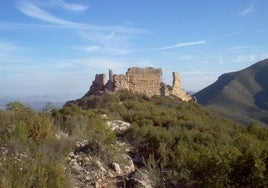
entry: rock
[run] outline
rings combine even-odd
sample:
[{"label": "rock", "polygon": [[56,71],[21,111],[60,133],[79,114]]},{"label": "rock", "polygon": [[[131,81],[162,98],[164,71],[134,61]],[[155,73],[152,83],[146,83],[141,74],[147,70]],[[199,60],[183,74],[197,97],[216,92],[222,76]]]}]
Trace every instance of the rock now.
[{"label": "rock", "polygon": [[129,174],[130,173],[134,171],[135,171],[135,166],[131,157],[125,154],[124,157],[126,159],[127,163],[127,165],[125,165],[123,169],[124,169],[124,172]]},{"label": "rock", "polygon": [[138,183],[142,186],[140,187],[147,188],[153,188],[153,186],[149,183],[146,181],[138,180]]},{"label": "rock", "polygon": [[66,138],[64,139],[68,138],[68,134],[65,133],[61,131],[59,131],[56,133],[55,134],[56,139],[61,140],[59,139],[63,139]]},{"label": "rock", "polygon": [[82,170],[82,168],[79,164],[75,163],[71,166],[72,173],[73,172],[77,174],[79,174]]},{"label": "rock", "polygon": [[81,141],[77,141],[75,144],[75,153],[82,152],[86,152],[88,150],[89,146],[88,140],[83,140]]},{"label": "rock", "polygon": [[91,161],[90,156],[89,158],[88,156],[84,158],[84,161],[87,163]]},{"label": "rock", "polygon": [[[78,187],[118,187],[119,183],[123,182],[124,183],[126,179],[130,176],[128,175],[135,172],[135,167],[131,157],[127,153],[124,148],[129,146],[125,145],[123,146],[115,145],[115,147],[118,147],[122,153],[118,153],[118,161],[114,161],[107,166],[107,163],[103,163],[97,156],[90,156],[87,150],[83,150],[88,147],[89,147],[88,140],[83,140],[75,143],[75,152],[70,152],[67,159],[68,165],[65,169],[70,169],[70,174],[73,180],[73,187],[77,186]],[[120,127],[125,125],[129,126],[130,124],[126,122],[115,120],[117,121],[110,121]],[[136,185],[143,185],[140,183],[138,183],[138,179]]]},{"label": "rock", "polygon": [[115,162],[114,161],[111,165],[112,169],[118,174],[121,174],[121,169],[119,164]]},{"label": "rock", "polygon": [[142,172],[138,170],[136,171],[135,172],[131,174],[131,176],[128,181],[133,185],[139,186],[137,187],[148,188],[153,188],[153,186],[152,186],[154,182],[152,182],[149,178],[147,170],[146,172]]},{"label": "rock", "polygon": [[75,155],[74,152],[70,152],[69,155],[69,159],[73,159]]},{"label": "rock", "polygon": [[90,182],[92,179],[92,177],[90,176],[86,176],[85,179],[85,181]]},{"label": "rock", "polygon": [[118,120],[110,120],[112,121],[107,121],[107,126],[112,130],[117,132],[121,132],[125,131],[130,127],[130,123],[124,121]]},{"label": "rock", "polygon": [[108,118],[107,114],[103,114],[102,117],[104,119],[108,119]]},{"label": "rock", "polygon": [[106,169],[105,169],[100,161],[96,160],[95,163],[97,167],[97,168],[101,170],[101,172],[106,172]]}]

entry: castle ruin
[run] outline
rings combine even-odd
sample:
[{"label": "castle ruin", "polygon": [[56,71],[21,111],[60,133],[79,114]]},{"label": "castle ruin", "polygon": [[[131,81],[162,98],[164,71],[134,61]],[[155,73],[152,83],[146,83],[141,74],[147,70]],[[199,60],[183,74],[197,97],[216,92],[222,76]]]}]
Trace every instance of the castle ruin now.
[{"label": "castle ruin", "polygon": [[95,79],[92,84],[89,91],[86,95],[90,95],[100,91],[111,91],[113,92],[123,90],[127,90],[147,95],[148,96],[155,96],[153,95],[162,96],[168,96],[173,95],[178,97],[184,101],[189,101],[193,98],[187,94],[183,88],[181,88],[181,85],[179,73],[173,72],[173,82],[172,86],[165,85],[162,81],[162,69],[156,69],[151,67],[147,68],[143,68],[133,67],[134,68],[129,68],[125,75],[121,74],[114,74],[112,70],[109,70],[109,78],[106,82],[106,74],[96,74]]}]

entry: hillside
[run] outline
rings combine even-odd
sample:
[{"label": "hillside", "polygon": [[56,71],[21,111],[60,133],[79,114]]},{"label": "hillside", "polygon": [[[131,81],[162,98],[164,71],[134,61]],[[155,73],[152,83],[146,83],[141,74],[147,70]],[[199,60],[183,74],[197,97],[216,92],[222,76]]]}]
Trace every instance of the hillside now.
[{"label": "hillside", "polygon": [[[133,146],[132,156],[139,156],[141,164],[135,163],[137,171],[144,169],[149,175],[147,179],[151,180],[153,187],[227,187],[231,185],[234,187],[248,187],[255,186],[251,178],[260,181],[257,186],[268,185],[265,179],[260,178],[262,173],[256,176],[252,172],[258,169],[252,166],[256,165],[260,165],[264,168],[262,159],[268,159],[268,154],[265,149],[267,145],[268,137],[268,130],[252,123],[249,127],[243,126],[221,116],[195,103],[182,101],[178,98],[174,97],[156,96],[150,97],[125,91],[114,93],[99,93],[99,95],[92,95],[83,97],[75,101],[69,101],[65,107],[79,106],[84,110],[92,110],[106,115],[111,119],[120,119],[130,123],[131,127],[122,135],[122,139]],[[266,175],[267,177],[268,170],[261,171]],[[257,164],[259,159],[261,163]]]},{"label": "hillside", "polygon": [[0,110],[0,187],[121,187],[256,187],[268,187],[268,181],[268,129],[255,124],[246,127],[222,117],[195,103],[182,101],[178,98],[173,96],[155,96],[151,97],[126,91],[118,92],[103,92],[93,95],[85,96],[80,99],[68,102],[62,109],[54,109],[49,106],[45,107],[42,112],[36,113],[28,107],[18,102],[9,104],[5,110]]},{"label": "hillside", "polygon": [[248,124],[253,121],[262,122],[260,123],[268,124],[268,58],[240,71],[235,72],[227,73],[220,76],[216,82],[205,88],[194,95],[199,103],[217,112],[233,119],[242,123]]}]

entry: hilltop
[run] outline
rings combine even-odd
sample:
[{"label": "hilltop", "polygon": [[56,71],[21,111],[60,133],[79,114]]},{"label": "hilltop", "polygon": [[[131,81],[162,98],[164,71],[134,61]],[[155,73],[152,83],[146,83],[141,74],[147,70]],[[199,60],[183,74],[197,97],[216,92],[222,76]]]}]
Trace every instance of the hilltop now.
[{"label": "hilltop", "polygon": [[268,125],[268,59],[264,60],[259,62],[242,70],[235,72],[227,73],[220,76],[216,82],[205,88],[194,95],[199,103],[211,109],[235,120],[243,123],[248,124],[253,121],[260,122]]},{"label": "hilltop", "polygon": [[155,95],[151,96],[131,90],[121,90],[114,92],[101,90],[94,93],[85,95],[79,99],[67,102],[62,108],[56,109],[46,106],[43,111],[37,112],[18,102],[9,104],[5,110],[0,110],[0,187],[97,187],[147,187],[191,187],[268,187],[268,181],[268,129],[253,123],[248,126],[244,126],[220,115],[215,113],[192,101],[187,102],[174,95]]}]

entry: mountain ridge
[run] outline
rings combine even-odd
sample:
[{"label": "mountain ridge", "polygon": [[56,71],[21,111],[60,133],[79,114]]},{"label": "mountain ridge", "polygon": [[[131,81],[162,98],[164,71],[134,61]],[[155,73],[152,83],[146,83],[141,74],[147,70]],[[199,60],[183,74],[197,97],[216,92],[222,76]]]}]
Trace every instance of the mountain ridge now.
[{"label": "mountain ridge", "polygon": [[220,76],[216,82],[198,92],[194,95],[199,103],[221,114],[231,118],[237,121],[248,124],[253,121],[261,122],[263,124],[268,124],[268,103],[268,82],[267,84],[268,76],[268,59],[265,59],[239,71],[234,72],[226,73]]}]

